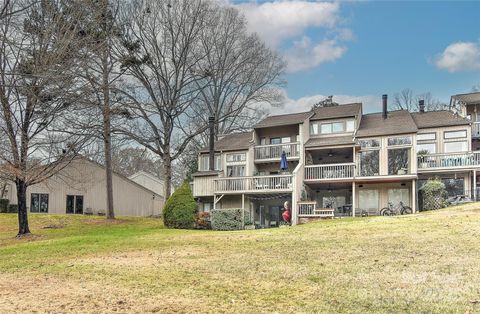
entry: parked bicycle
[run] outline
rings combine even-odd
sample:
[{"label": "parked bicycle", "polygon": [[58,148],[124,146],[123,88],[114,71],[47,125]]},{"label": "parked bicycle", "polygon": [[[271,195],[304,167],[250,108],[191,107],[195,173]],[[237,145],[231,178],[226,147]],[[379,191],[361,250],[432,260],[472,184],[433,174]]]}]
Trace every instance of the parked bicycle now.
[{"label": "parked bicycle", "polygon": [[402,201],[400,201],[398,206],[394,206],[392,202],[388,202],[388,206],[381,209],[380,211],[380,215],[385,216],[402,215],[411,214],[413,213],[412,209],[408,206],[405,206]]}]

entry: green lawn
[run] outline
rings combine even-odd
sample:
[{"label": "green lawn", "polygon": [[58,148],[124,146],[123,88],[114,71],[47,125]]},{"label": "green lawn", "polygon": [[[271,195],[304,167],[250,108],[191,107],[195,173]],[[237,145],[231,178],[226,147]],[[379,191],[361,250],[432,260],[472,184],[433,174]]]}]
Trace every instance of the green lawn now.
[{"label": "green lawn", "polygon": [[[155,312],[202,313],[206,312],[283,313],[367,312],[390,313],[406,312],[471,313],[480,312],[480,204],[471,204],[439,211],[399,217],[376,217],[327,220],[290,228],[229,232],[165,230],[160,220],[124,218],[112,223],[98,217],[84,217],[41,215],[31,215],[31,229],[35,236],[29,239],[14,240],[16,232],[16,215],[0,214],[0,313],[19,312]],[[61,226],[57,229],[44,228],[48,226]]]}]

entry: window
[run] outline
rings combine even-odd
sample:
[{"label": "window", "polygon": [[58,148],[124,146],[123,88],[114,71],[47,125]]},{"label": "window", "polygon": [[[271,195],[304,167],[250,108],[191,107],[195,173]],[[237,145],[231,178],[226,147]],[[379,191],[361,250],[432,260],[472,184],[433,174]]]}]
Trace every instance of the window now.
[{"label": "window", "polygon": [[230,177],[238,177],[245,176],[245,166],[243,165],[237,165],[233,166],[227,166],[227,176]]},{"label": "window", "polygon": [[388,146],[392,146],[407,145],[411,145],[412,141],[412,137],[410,136],[405,136],[401,137],[398,137],[388,138]]},{"label": "window", "polygon": [[368,151],[364,151],[360,153],[360,176],[371,176],[378,175],[379,173],[379,150],[372,150]]},{"label": "window", "polygon": [[360,190],[359,193],[359,208],[363,210],[378,210],[379,206],[379,194],[378,190]]},{"label": "window", "polygon": [[444,134],[444,139],[462,138],[466,138],[467,136],[467,131],[465,130],[460,130],[458,131],[445,131]]},{"label": "window", "polygon": [[49,194],[32,193],[31,196],[31,204],[30,211],[34,213],[48,213],[49,199]]},{"label": "window", "polygon": [[427,154],[431,154],[436,153],[436,143],[420,143],[422,144],[417,144],[417,145],[416,149],[417,153]]},{"label": "window", "polygon": [[244,153],[230,153],[232,154],[227,154],[226,158],[227,162],[239,162],[246,161],[246,154]]},{"label": "window", "polygon": [[212,208],[212,203],[204,203],[203,206],[203,211],[205,212],[209,212]]},{"label": "window", "polygon": [[332,124],[328,123],[330,124],[321,124],[321,133],[324,134],[332,133]]},{"label": "window", "polygon": [[362,148],[367,148],[380,147],[380,141],[376,139],[369,139],[367,140],[359,140],[359,144],[361,147]]},{"label": "window", "polygon": [[350,120],[346,121],[346,131],[349,132],[353,132],[355,128],[355,121],[353,120]]},{"label": "window", "polygon": [[343,121],[328,123],[312,122],[310,126],[310,131],[311,135],[326,134],[336,133],[349,132],[353,132],[355,128],[355,120],[345,120],[347,121]]},{"label": "window", "polygon": [[388,175],[403,175],[409,173],[409,164],[410,148],[402,148],[400,149],[392,149],[388,150]]},{"label": "window", "polygon": [[417,134],[417,140],[419,141],[436,140],[436,133],[420,133],[422,134]]},{"label": "window", "polygon": [[389,189],[388,192],[388,201],[392,203],[395,207],[396,206],[401,202],[405,205],[403,206],[409,206],[410,202],[410,196],[409,189],[403,188],[396,188],[394,189]]},{"label": "window", "polygon": [[446,190],[449,196],[465,195],[465,186],[464,179],[462,178],[456,178],[458,179],[450,178],[444,178],[446,179],[442,179],[442,181],[445,185]]},{"label": "window", "polygon": [[467,151],[468,147],[468,145],[466,141],[454,141],[452,142],[445,142],[444,145],[444,152],[447,153],[459,152],[463,152]]},{"label": "window", "polygon": [[277,138],[270,138],[270,144],[281,144],[281,138],[279,137]]},{"label": "window", "polygon": [[83,214],[84,198],[82,195],[67,195],[66,198],[66,213],[69,214]]},{"label": "window", "polygon": [[[208,154],[204,154],[199,157],[199,171],[206,171],[210,170],[209,167],[209,156]],[[215,161],[214,170],[220,171],[221,169],[221,156],[220,154],[216,154],[215,157]]]}]

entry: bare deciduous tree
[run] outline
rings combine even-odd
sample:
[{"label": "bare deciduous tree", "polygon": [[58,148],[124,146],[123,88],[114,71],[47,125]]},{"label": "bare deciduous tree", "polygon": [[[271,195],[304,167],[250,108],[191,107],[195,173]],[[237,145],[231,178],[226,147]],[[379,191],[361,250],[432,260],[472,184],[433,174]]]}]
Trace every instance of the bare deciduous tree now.
[{"label": "bare deciduous tree", "polygon": [[[256,34],[248,34],[245,17],[235,8],[228,6],[216,5],[210,13],[213,17],[202,31],[200,38],[200,48],[197,53],[200,57],[195,69],[196,73],[201,79],[196,81],[200,91],[200,101],[189,112],[194,116],[202,119],[198,121],[203,125],[207,125],[209,116],[215,117],[215,136],[218,140],[218,135],[241,131],[249,129],[263,117],[262,104],[278,105],[282,98],[279,87],[283,85],[282,75],[285,67],[285,62],[261,41]],[[208,131],[202,138],[203,145],[207,145]]]},{"label": "bare deciduous tree", "polygon": [[8,140],[0,148],[1,176],[15,182],[18,202],[19,236],[30,233],[27,214],[26,192],[28,187],[48,179],[66,166],[77,154],[87,139],[83,135],[76,136],[66,135],[59,131],[69,129],[61,117],[72,114],[75,102],[81,98],[82,87],[76,74],[78,66],[76,53],[83,40],[76,23],[77,19],[75,3],[52,0],[44,0],[38,1],[26,0],[11,2],[7,7],[0,26],[0,137]]},{"label": "bare deciduous tree", "polygon": [[425,108],[426,111],[432,111],[439,110],[443,109],[446,105],[437,99],[433,97],[431,93],[427,92],[419,94],[415,94],[413,90],[408,88],[404,88],[401,92],[394,94],[393,104],[395,109],[403,110],[407,110],[411,112],[419,110],[418,104],[420,100],[424,100]]}]

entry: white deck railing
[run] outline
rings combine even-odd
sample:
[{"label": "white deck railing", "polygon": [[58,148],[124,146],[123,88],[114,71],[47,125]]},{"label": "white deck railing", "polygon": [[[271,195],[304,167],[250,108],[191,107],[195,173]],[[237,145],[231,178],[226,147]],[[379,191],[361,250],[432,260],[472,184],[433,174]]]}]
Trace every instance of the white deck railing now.
[{"label": "white deck railing", "polygon": [[263,160],[276,159],[280,160],[282,153],[285,152],[288,160],[288,158],[299,158],[299,145],[298,141],[293,143],[275,144],[269,145],[265,145],[255,146],[254,151],[255,160]]},{"label": "white deck railing", "polygon": [[341,179],[352,178],[354,177],[355,165],[354,163],[343,163],[339,164],[314,165],[305,166],[305,180],[328,180]]},{"label": "white deck railing", "polygon": [[215,193],[227,193],[250,192],[261,192],[284,191],[288,192],[293,190],[293,184],[292,175],[275,175],[271,176],[264,176],[242,177],[231,177],[215,179]]},{"label": "white deck railing", "polygon": [[307,201],[303,202],[299,202],[297,203],[298,207],[298,215],[301,216],[313,216],[317,205],[318,204],[314,201]]},{"label": "white deck railing", "polygon": [[423,170],[441,168],[467,167],[476,166],[480,166],[480,151],[476,151],[472,152],[448,153],[429,154],[427,155],[418,156],[418,164],[417,166],[419,171]]}]

